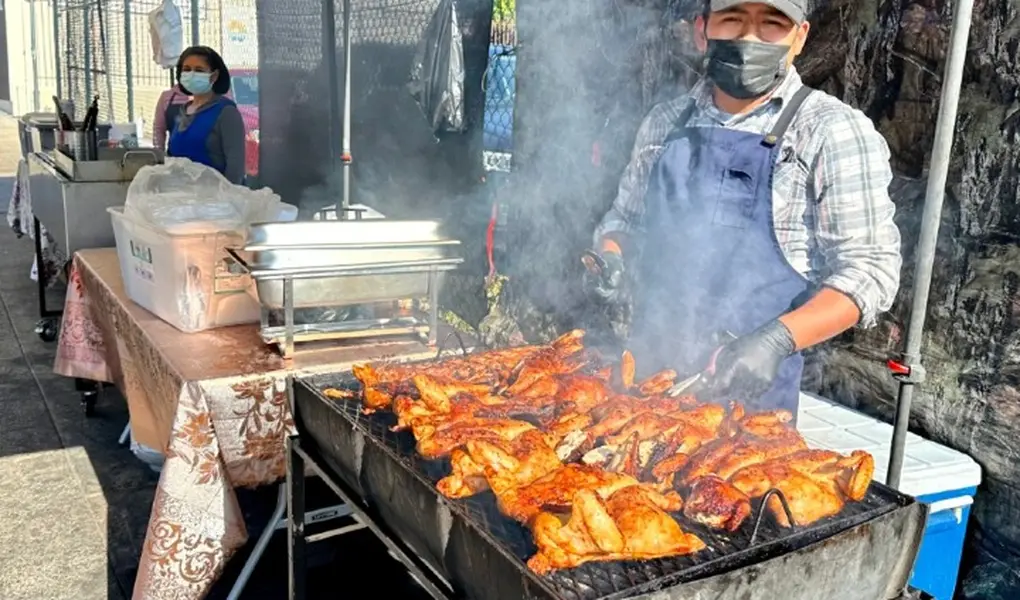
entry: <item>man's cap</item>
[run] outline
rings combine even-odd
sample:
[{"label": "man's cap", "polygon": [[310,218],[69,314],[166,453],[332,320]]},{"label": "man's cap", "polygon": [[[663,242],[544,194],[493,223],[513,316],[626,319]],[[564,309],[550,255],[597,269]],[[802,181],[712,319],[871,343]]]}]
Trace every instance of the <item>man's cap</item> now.
[{"label": "man's cap", "polygon": [[729,9],[739,5],[753,2],[757,2],[774,7],[785,14],[798,24],[804,22],[808,12],[807,8],[809,0],[710,0],[710,12],[715,12]]}]

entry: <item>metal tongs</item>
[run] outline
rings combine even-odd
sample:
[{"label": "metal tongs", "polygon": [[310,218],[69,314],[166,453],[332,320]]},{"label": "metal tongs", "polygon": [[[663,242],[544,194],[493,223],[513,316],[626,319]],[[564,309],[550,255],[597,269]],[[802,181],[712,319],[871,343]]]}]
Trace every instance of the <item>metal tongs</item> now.
[{"label": "metal tongs", "polygon": [[730,332],[726,331],[716,337],[718,346],[712,354],[707,368],[675,384],[667,390],[666,395],[669,397],[676,397],[683,394],[694,395],[703,388],[715,370],[715,361],[719,352],[725,344],[737,339],[737,336]]},{"label": "metal tongs", "polygon": [[587,271],[594,276],[606,277],[607,275],[608,266],[603,258],[596,252],[592,250],[587,250],[582,253],[581,260]]}]

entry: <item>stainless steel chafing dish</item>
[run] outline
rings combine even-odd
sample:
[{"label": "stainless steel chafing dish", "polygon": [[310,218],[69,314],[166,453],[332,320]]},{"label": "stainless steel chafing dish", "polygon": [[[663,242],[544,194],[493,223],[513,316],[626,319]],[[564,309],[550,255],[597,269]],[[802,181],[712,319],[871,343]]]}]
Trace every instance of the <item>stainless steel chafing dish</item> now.
[{"label": "stainless steel chafing dish", "polygon": [[[433,344],[438,316],[436,304],[443,273],[457,267],[464,260],[455,254],[460,241],[443,237],[438,221],[358,220],[258,224],[250,226],[245,247],[227,249],[239,266],[252,276],[255,294],[262,307],[262,337],[268,343],[277,343],[286,357],[294,353],[294,343],[304,341],[414,333],[427,336]],[[294,309],[347,306],[428,298],[426,319],[413,314],[387,318],[295,325]],[[283,326],[270,326],[270,310],[283,310]]]}]

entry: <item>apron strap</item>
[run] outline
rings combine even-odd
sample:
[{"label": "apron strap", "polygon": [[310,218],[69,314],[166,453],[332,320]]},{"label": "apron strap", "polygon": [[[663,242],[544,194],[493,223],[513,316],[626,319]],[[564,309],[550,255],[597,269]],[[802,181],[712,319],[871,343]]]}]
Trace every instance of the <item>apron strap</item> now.
[{"label": "apron strap", "polygon": [[807,86],[801,86],[790,100],[788,105],[784,108],[771,132],[765,136],[763,143],[767,146],[772,147],[778,144],[784,136],[803,103],[806,99],[814,90]]},{"label": "apron strap", "polygon": [[673,128],[665,140],[664,144],[671,142],[684,137],[687,128],[687,124],[696,108],[696,101],[692,98],[675,122]]}]

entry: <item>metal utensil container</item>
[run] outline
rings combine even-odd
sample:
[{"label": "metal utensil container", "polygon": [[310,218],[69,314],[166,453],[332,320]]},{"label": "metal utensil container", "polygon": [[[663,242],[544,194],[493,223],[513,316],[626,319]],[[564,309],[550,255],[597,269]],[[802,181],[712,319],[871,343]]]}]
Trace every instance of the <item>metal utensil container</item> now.
[{"label": "metal utensil container", "polygon": [[[295,342],[330,339],[388,336],[412,333],[425,336],[433,344],[438,317],[437,302],[443,273],[456,268],[464,260],[452,253],[460,242],[442,236],[437,221],[367,220],[257,224],[250,226],[246,246],[242,249],[227,249],[241,269],[249,273],[255,283],[254,292],[263,309],[262,336],[267,343],[277,344],[285,357],[293,354]],[[347,306],[423,298],[428,297],[428,314],[423,318],[413,314],[390,318],[295,325],[294,309]],[[271,327],[268,317],[269,310],[284,310],[284,326]]]},{"label": "metal utensil container", "polygon": [[94,161],[98,159],[98,134],[94,129],[89,131],[74,131],[64,132],[65,139],[75,161]]}]

